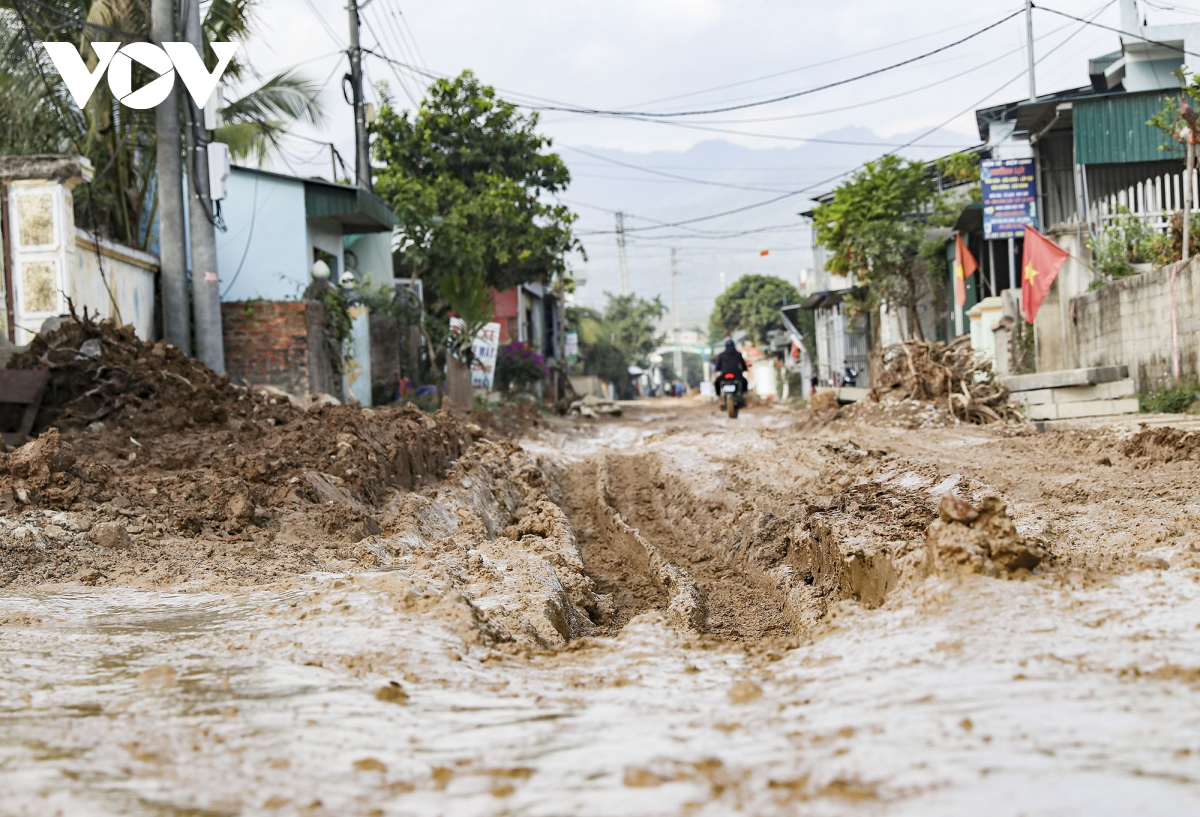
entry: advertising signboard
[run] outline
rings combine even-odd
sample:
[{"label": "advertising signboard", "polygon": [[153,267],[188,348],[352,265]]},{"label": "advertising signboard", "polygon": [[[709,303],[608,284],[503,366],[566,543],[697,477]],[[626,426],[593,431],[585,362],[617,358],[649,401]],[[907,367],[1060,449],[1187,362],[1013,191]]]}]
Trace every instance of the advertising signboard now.
[{"label": "advertising signboard", "polygon": [[985,239],[1021,238],[1025,224],[1038,229],[1036,177],[1034,158],[1022,159],[982,160],[981,165],[981,179],[984,235]]},{"label": "advertising signboard", "polygon": [[[499,323],[489,322],[482,327],[474,339],[472,346],[474,358],[471,367],[471,383],[473,387],[482,387],[489,390],[493,389],[499,342],[500,328]],[[452,333],[458,334],[464,332],[465,324],[461,319],[453,317],[450,320],[450,328]]]}]

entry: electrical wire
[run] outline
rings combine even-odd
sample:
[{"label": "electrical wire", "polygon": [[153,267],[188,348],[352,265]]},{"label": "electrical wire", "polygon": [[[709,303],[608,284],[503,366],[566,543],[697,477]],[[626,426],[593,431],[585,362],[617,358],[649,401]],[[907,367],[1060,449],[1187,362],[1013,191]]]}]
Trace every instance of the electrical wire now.
[{"label": "electrical wire", "polygon": [[1045,6],[1031,4],[1034,9],[1051,13],[1090,26],[1116,33],[1124,37],[1129,37],[1150,44],[1159,46],[1189,56],[1200,57],[1200,53],[1192,52],[1178,46],[1165,42],[1150,39],[1134,33],[1117,28],[1079,17]]},{"label": "electrical wire", "polygon": [[682,182],[756,192],[774,192],[766,188],[741,185],[708,180],[698,179],[644,167],[599,155],[586,150],[568,145],[560,145],[563,147],[574,152],[615,165]]},{"label": "electrical wire", "polygon": [[255,174],[253,197],[250,222],[247,239],[242,255],[236,270],[225,290],[219,294],[220,299],[223,301],[232,289],[238,278],[248,255],[254,233],[257,211],[257,203],[260,174]]},{"label": "electrical wire", "polygon": [[[631,121],[653,122],[678,127],[794,142],[848,146],[894,148],[912,146],[886,142],[832,139],[818,137],[794,137],[706,127],[695,123],[676,122],[663,119],[649,119],[633,114],[613,114],[614,118]],[[363,52],[396,65],[407,70],[436,79],[448,77],[448,75],[420,69],[377,51],[363,47]],[[517,96],[529,99],[539,99],[530,95],[508,89],[496,88],[507,96],[512,105],[530,110],[546,110],[544,106],[516,101]],[[920,147],[935,148],[954,148],[959,146],[952,144],[928,144]],[[610,114],[598,113],[606,116]]]},{"label": "electrical wire", "polygon": [[709,88],[651,100],[629,106],[635,108],[647,105],[656,104],[727,89],[804,71],[863,56],[903,45],[970,25],[972,23],[963,23],[913,37],[849,54],[774,73]]},{"label": "electrical wire", "polygon": [[[856,171],[856,167],[801,189],[788,192],[764,201],[708,215],[655,226],[625,228],[626,233],[658,229],[667,226],[681,226],[731,215],[769,205],[809,191]],[[899,150],[912,145],[944,127],[957,118],[974,109],[1027,74],[1029,69],[1024,69],[1018,74],[946,120],[885,155],[895,154]],[[1037,59],[1035,65],[1043,61],[1082,31],[1081,27],[1060,43]],[[1111,5],[1111,1],[1097,10],[1094,16],[1098,16],[1106,8]],[[597,231],[592,235],[615,234],[615,231]],[[1079,23],[1090,24],[1090,20],[1080,19]]]},{"label": "electrical wire", "polygon": [[801,97],[848,84],[885,73],[914,63],[963,44],[997,27],[1021,14],[1022,9],[1011,13],[1000,19],[957,40],[914,57],[850,77],[802,90],[762,100],[712,108],[688,111],[654,112],[624,111],[554,105],[542,105],[537,110],[553,110],[580,114],[646,118],[666,118],[709,115],[764,106]]},{"label": "electrical wire", "polygon": [[[415,109],[419,107],[419,103],[394,65],[388,63],[389,67],[403,91]],[[384,47],[381,39],[371,24],[370,19],[364,14],[361,18],[369,32],[375,40],[377,47],[382,49]]]},{"label": "electrical wire", "polygon": [[315,6],[311,0],[304,0],[305,5],[307,6],[325,32],[335,44],[344,49],[347,45],[345,41],[340,37]]}]

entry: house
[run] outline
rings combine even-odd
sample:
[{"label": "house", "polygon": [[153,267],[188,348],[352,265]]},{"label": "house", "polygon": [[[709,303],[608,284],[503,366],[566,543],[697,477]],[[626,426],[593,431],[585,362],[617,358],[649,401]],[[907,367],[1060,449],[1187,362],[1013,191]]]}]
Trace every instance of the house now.
[{"label": "house", "polygon": [[[393,375],[374,369],[371,338],[388,338],[388,334],[372,330],[372,318],[364,307],[351,309],[352,339],[343,361],[341,383],[337,382],[325,331],[327,317],[323,305],[303,300],[318,260],[328,268],[331,285],[336,285],[348,271],[357,286],[394,287],[391,236],[396,220],[390,205],[369,191],[320,179],[301,178],[255,168],[234,166],[227,180],[221,213],[226,229],[217,233],[218,272],[220,279],[226,367],[233,382],[275,386],[295,394],[325,392],[353,397],[366,407],[373,404],[373,381]],[[380,360],[399,360],[397,349],[378,349]]]},{"label": "house", "polygon": [[47,319],[68,313],[72,305],[79,314],[86,308],[90,314],[133,326],[137,335],[144,340],[156,339],[155,291],[159,264],[158,256],[112,242],[76,227],[71,189],[93,176],[90,160],[76,156],[0,156],[0,234],[4,239],[0,259],[0,295],[5,309],[0,310],[0,337],[19,345],[28,344]]},{"label": "house", "polygon": [[[1030,158],[1036,169],[1036,227],[1071,253],[1040,310],[1035,323],[1037,368],[1042,372],[1077,366],[1073,320],[1069,308],[1070,301],[1088,290],[1095,277],[1082,261],[1090,259],[1089,238],[1103,232],[1121,207],[1144,219],[1154,230],[1167,231],[1171,215],[1182,208],[1183,147],[1146,122],[1179,95],[1179,79],[1172,73],[1184,65],[1185,52],[1200,53],[1200,25],[1147,26],[1135,0],[1121,0],[1120,50],[1087,60],[1088,85],[978,110],[975,118],[989,158]],[[1007,289],[1019,291],[1022,239],[984,240],[984,206],[968,207],[953,228],[962,235],[981,266],[979,273],[967,281],[967,302],[954,320],[965,331],[967,314],[983,300],[1002,297]],[[983,311],[999,309],[999,301],[988,301]],[[947,243],[948,258],[952,258],[952,243]]]}]

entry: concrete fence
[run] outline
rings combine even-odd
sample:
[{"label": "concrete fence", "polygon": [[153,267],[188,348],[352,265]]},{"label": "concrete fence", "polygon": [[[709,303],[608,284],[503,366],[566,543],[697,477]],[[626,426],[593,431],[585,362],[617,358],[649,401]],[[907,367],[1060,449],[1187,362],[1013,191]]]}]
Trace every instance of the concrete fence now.
[{"label": "concrete fence", "polygon": [[[1151,390],[1172,383],[1172,355],[1171,266],[1116,281],[1094,291],[1080,294],[1069,300],[1076,367],[1127,365],[1139,391]],[[1200,274],[1195,258],[1186,265],[1180,265],[1174,284],[1175,305],[1181,380],[1196,382],[1200,377],[1196,356],[1200,345]]]}]

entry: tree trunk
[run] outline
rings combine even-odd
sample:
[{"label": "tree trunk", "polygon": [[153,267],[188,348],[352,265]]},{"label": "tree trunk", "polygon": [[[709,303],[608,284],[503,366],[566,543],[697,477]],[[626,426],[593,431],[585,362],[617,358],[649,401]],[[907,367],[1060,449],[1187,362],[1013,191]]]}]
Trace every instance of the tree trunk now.
[{"label": "tree trunk", "polygon": [[447,355],[447,364],[445,398],[445,404],[450,406],[469,410],[474,407],[474,392],[471,383],[470,368],[451,355]]}]

